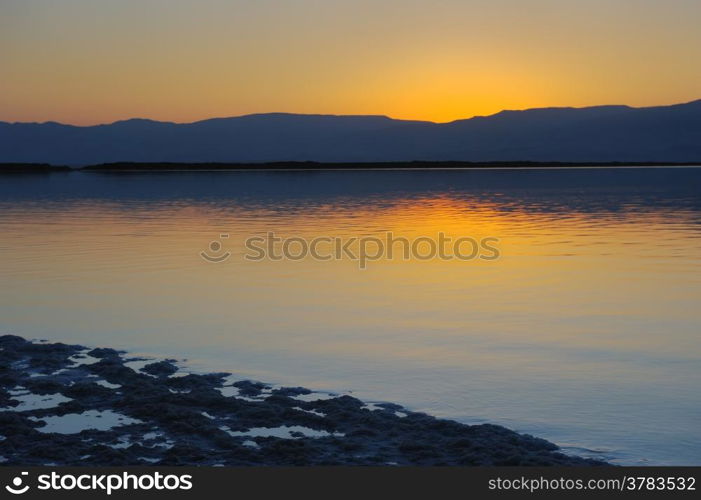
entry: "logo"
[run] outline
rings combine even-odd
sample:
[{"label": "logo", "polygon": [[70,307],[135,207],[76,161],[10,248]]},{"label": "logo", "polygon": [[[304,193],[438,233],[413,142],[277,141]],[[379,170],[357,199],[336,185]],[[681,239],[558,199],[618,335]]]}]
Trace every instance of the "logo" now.
[{"label": "logo", "polygon": [[[60,474],[54,471],[49,474],[43,474],[36,477],[37,483],[35,488],[40,491],[69,491],[73,490],[92,491],[103,491],[108,495],[120,490],[190,490],[193,486],[191,475],[162,474],[159,472],[143,474],[131,474],[127,472],[116,474]],[[20,476],[14,477],[9,485],[4,486],[6,490],[13,495],[22,495],[30,489],[29,485],[24,484],[24,476],[28,476],[29,472],[21,472]]]},{"label": "logo", "polygon": [[209,251],[211,254],[206,251],[201,251],[200,255],[205,261],[213,263],[219,263],[223,262],[229,258],[232,252],[226,251],[222,252],[223,245],[222,244],[221,239],[225,239],[229,238],[229,234],[225,233],[220,234],[220,240],[215,240],[211,241],[209,245]]},{"label": "logo", "polygon": [[20,476],[16,476],[12,481],[12,485],[6,485],[5,487],[7,491],[13,494],[19,495],[23,494],[29,490],[29,485],[22,486],[23,482],[23,478],[21,476],[28,476],[28,472],[21,472]]}]

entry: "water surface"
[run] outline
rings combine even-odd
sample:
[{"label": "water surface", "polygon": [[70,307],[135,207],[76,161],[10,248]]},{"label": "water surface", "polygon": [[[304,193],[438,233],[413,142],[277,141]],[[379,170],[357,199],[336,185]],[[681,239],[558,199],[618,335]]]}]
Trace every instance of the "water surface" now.
[{"label": "water surface", "polygon": [[[154,355],[184,358],[196,369],[229,371],[270,382],[347,392],[366,400],[398,402],[410,408],[471,423],[489,421],[548,438],[577,452],[599,452],[601,457],[625,464],[700,464],[701,386],[701,169],[627,169],[304,172],[253,172],[9,175],[0,178],[0,331],[35,338],[117,347]],[[495,261],[385,260],[370,263],[365,271],[355,261],[244,261],[244,239],[271,231],[283,236],[382,236],[387,231],[407,237],[446,235],[499,238],[501,258]],[[206,263],[198,254],[224,232],[223,247],[232,257],[219,264]]]}]

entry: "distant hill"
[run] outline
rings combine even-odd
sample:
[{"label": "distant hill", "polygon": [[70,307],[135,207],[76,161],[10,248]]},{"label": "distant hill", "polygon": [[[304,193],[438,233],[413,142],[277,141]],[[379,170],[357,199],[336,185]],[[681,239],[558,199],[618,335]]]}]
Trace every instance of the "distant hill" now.
[{"label": "distant hill", "polygon": [[547,108],[500,112],[494,115],[444,123],[398,120],[382,116],[305,115],[278,113],[212,119],[184,124],[134,119],[103,125],[82,127],[55,123],[0,123],[0,162],[10,163],[17,162],[83,165],[113,162],[276,162],[301,161],[334,162],[457,161],[614,162],[701,162],[701,100],[683,104],[655,107],[602,106],[582,108]]}]

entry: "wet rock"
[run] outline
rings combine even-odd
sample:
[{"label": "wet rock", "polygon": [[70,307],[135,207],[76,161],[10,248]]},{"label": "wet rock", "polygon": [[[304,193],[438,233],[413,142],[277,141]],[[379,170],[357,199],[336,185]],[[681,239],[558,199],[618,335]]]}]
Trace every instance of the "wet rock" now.
[{"label": "wet rock", "polygon": [[166,360],[158,362],[149,364],[145,366],[142,370],[144,372],[155,376],[164,377],[170,376],[178,371],[178,367],[173,364],[172,360]]},{"label": "wet rock", "polygon": [[[519,434],[497,425],[466,425],[410,411],[391,403],[373,404],[371,410],[362,400],[349,396],[322,395],[314,400],[312,390],[300,387],[272,387],[260,382],[242,380],[232,383],[236,390],[222,394],[223,384],[232,377],[226,373],[181,375],[173,360],[154,361],[137,371],[125,365],[124,353],[110,348],[87,349],[78,345],[29,342],[15,335],[0,336],[0,435],[0,454],[9,464],[26,466],[53,463],[62,465],[387,465],[601,465],[605,463],[560,454],[556,445],[536,437]],[[105,419],[98,427],[88,423],[64,433],[55,423],[47,433],[44,419],[60,417],[74,421],[88,414]],[[24,395],[53,398],[59,404],[16,411],[18,386]],[[100,361],[80,364],[87,355]]]},{"label": "wet rock", "polygon": [[97,358],[118,359],[123,351],[119,351],[109,348],[95,348],[88,352],[87,354],[92,357]]},{"label": "wet rock", "polygon": [[243,380],[245,381],[239,381],[233,384],[233,386],[238,388],[241,395],[248,397],[253,397],[260,396],[264,389],[269,388],[265,384],[258,382]]}]

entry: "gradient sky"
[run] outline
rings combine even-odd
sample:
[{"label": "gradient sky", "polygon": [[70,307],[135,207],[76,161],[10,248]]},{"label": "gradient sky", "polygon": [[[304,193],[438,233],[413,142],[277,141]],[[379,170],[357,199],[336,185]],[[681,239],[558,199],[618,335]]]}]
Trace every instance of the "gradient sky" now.
[{"label": "gradient sky", "polygon": [[582,106],[600,104],[659,105],[701,99],[701,3],[697,0],[249,0],[0,0],[0,121],[55,121],[78,124],[96,124],[134,117],[184,122],[213,117],[273,111],[344,114],[383,114],[398,118],[446,121],[510,109],[549,106]]}]

